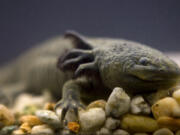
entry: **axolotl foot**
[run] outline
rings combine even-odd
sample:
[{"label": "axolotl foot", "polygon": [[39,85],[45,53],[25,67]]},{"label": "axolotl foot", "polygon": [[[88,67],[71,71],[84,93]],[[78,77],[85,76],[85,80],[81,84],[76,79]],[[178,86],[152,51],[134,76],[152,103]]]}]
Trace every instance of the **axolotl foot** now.
[{"label": "axolotl foot", "polygon": [[67,70],[75,71],[74,76],[75,78],[79,76],[85,75],[89,75],[93,74],[98,73],[98,69],[96,65],[95,58],[92,48],[89,47],[90,45],[86,43],[86,41],[78,34],[73,32],[69,32],[64,36],[67,38],[69,38],[73,40],[75,45],[78,49],[73,49],[67,52],[62,56],[59,59],[57,65],[57,67],[64,71]]},{"label": "axolotl foot", "polygon": [[59,108],[63,109],[62,110],[61,116],[60,120],[63,121],[64,121],[66,114],[68,111],[69,110],[74,110],[74,112],[77,118],[78,118],[78,109],[80,108],[85,109],[85,107],[80,101],[72,99],[61,99],[55,106],[55,111]]}]

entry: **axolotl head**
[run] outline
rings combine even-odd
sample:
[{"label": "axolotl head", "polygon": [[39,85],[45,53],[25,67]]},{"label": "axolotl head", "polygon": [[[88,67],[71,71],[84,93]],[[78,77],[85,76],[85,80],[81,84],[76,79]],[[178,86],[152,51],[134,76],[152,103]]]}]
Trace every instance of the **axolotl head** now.
[{"label": "axolotl head", "polygon": [[[105,66],[101,66],[100,72],[103,77],[102,78],[105,84],[112,88],[118,86],[138,92],[149,91],[160,89],[168,89],[175,86],[179,81],[180,83],[180,69],[178,65],[176,63],[159,51],[155,49],[142,45],[138,43],[130,42],[126,42],[128,43],[123,43],[120,45],[117,44],[110,47],[108,52],[103,54],[106,54],[108,58],[103,62]],[[106,58],[106,56],[103,57]]]},{"label": "axolotl head", "polygon": [[[161,89],[168,89],[176,85],[180,80],[180,69],[178,65],[158,50],[149,47],[138,43],[125,40],[114,39],[104,38],[92,38],[94,39],[88,38],[92,42],[87,42],[82,36],[75,32],[70,31],[64,35],[69,38],[73,41],[74,46],[84,50],[75,50],[68,53],[67,57],[63,57],[65,62],[61,64],[61,68],[68,70],[67,66],[68,67],[78,67],[75,72],[75,76],[84,75],[94,74],[98,73],[98,79],[100,78],[105,86],[111,89],[118,86],[123,88],[126,90],[134,92],[143,92],[156,90]],[[72,59],[67,62],[68,58],[77,55],[77,59]]]}]

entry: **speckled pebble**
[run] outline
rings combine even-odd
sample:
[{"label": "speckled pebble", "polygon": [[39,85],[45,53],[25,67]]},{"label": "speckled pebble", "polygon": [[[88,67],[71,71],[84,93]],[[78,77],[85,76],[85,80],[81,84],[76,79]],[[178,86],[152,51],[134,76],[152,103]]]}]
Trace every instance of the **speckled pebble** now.
[{"label": "speckled pebble", "polygon": [[153,114],[156,119],[158,119],[158,118],[163,116],[176,117],[180,117],[180,107],[176,100],[174,98],[170,97],[165,97],[167,98],[164,98],[158,101],[151,107],[152,109]]},{"label": "speckled pebble", "polygon": [[104,128],[99,129],[101,130],[97,132],[96,135],[110,135],[111,133],[108,129],[103,127]]},{"label": "speckled pebble", "polygon": [[112,130],[118,128],[120,125],[120,120],[115,119],[111,117],[109,117],[106,119],[105,126],[106,128],[110,130]]},{"label": "speckled pebble", "polygon": [[163,128],[159,129],[152,134],[154,135],[174,135],[174,133],[170,130],[167,128]]},{"label": "speckled pebble", "polygon": [[59,119],[56,114],[52,111],[46,110],[40,110],[36,112],[36,116],[43,122],[53,127],[54,128],[60,128],[61,127],[61,123]]},{"label": "speckled pebble", "polygon": [[134,115],[128,114],[124,116],[123,117],[121,123],[121,127],[126,130],[128,131],[135,132],[153,132],[158,129],[158,126],[156,120],[155,120],[150,117],[144,116]]},{"label": "speckled pebble", "polygon": [[131,102],[131,113],[134,114],[140,114],[149,115],[151,113],[151,109],[149,105],[147,104],[142,96],[137,96],[133,98]]},{"label": "speckled pebble", "polygon": [[128,112],[130,107],[130,98],[125,92],[122,88],[116,87],[113,91],[109,97],[105,107],[106,115],[114,117],[118,117],[117,118]]},{"label": "speckled pebble", "polygon": [[43,124],[45,125],[41,125],[35,126],[32,128],[31,134],[37,135],[41,135],[39,134],[44,135],[42,134],[49,135],[54,135],[54,131],[47,125]]},{"label": "speckled pebble", "polygon": [[13,125],[11,126],[7,126],[1,129],[0,131],[0,135],[10,135],[13,131],[17,129],[19,127],[17,125]]},{"label": "speckled pebble", "polygon": [[127,131],[120,129],[116,130],[113,132],[113,135],[130,135]]},{"label": "speckled pebble", "polygon": [[79,119],[81,130],[87,132],[85,131],[89,132],[93,132],[96,131],[102,127],[104,123],[106,118],[104,110],[101,108],[92,108],[86,111],[82,110],[79,113]]},{"label": "speckled pebble", "polygon": [[69,122],[67,126],[70,131],[74,133],[79,133],[80,127],[80,125],[76,122]]}]

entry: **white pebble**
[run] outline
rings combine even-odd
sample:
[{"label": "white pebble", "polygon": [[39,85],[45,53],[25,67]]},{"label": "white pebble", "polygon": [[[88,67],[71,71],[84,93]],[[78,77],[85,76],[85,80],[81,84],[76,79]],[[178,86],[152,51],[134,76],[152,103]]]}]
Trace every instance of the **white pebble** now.
[{"label": "white pebble", "polygon": [[46,110],[39,110],[36,112],[36,116],[43,122],[55,128],[60,128],[62,124],[61,123],[59,119],[56,114],[52,111]]},{"label": "white pebble", "polygon": [[151,113],[151,109],[149,105],[147,104],[142,96],[137,96],[133,98],[131,102],[131,113],[136,114],[143,114],[147,115]]},{"label": "white pebble", "polygon": [[[65,119],[67,122],[73,122],[78,121],[78,119],[76,115],[75,114],[74,110],[68,110],[66,114]],[[56,111],[56,115],[57,115],[60,120],[61,118],[62,109],[60,108],[59,107]]]},{"label": "white pebble", "polygon": [[92,108],[86,111],[81,110],[79,113],[79,118],[80,126],[83,132],[84,131],[92,132],[96,131],[102,127],[105,121],[105,117],[106,118],[104,110],[101,108]]},{"label": "white pebble", "polygon": [[98,135],[110,135],[111,133],[108,129],[103,127],[104,128],[99,129],[101,130],[96,133]]},{"label": "white pebble", "polygon": [[110,117],[108,118],[107,119],[105,123],[105,127],[109,129],[110,130],[112,130],[118,128],[120,125],[120,120],[118,120]]},{"label": "white pebble", "polygon": [[130,98],[125,92],[122,88],[116,87],[111,94],[107,102],[105,109],[107,115],[110,116],[117,117],[117,118],[128,112],[130,107]]},{"label": "white pebble", "polygon": [[31,134],[38,135],[42,134],[49,135],[54,135],[54,133],[52,129],[47,125],[37,125],[39,126],[34,126],[32,129]]}]

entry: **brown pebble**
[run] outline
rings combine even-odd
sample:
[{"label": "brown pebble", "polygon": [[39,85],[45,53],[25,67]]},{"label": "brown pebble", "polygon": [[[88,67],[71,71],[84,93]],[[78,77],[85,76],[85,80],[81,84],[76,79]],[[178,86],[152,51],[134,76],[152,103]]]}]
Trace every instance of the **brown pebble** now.
[{"label": "brown pebble", "polygon": [[171,117],[163,116],[165,117],[160,117],[157,121],[157,122],[159,126],[159,127],[168,128],[172,130],[172,131],[176,131],[176,130],[180,129],[180,119],[175,118],[177,119]]},{"label": "brown pebble", "polygon": [[1,128],[4,126],[6,126],[14,124],[15,120],[13,113],[5,106],[1,104],[0,105],[0,124],[1,122],[0,127]]},{"label": "brown pebble", "polygon": [[80,128],[80,125],[76,122],[69,122],[68,125],[68,129],[72,131],[73,132],[78,133]]},{"label": "brown pebble", "polygon": [[166,98],[161,99],[154,104],[153,104],[151,108],[152,110],[152,112],[155,118],[158,119],[160,117],[167,116],[171,117],[175,117],[180,116],[180,108],[177,102],[174,98],[170,97],[166,97]]},{"label": "brown pebble", "polygon": [[105,100],[97,100],[91,103],[87,106],[87,109],[94,108],[101,108],[105,110],[106,102]]},{"label": "brown pebble", "polygon": [[45,111],[46,110],[54,111],[55,103],[46,103],[44,107]]},{"label": "brown pebble", "polygon": [[31,115],[25,115],[21,117],[20,120],[21,123],[28,123],[31,127],[36,125],[40,125],[43,124],[37,116]]},{"label": "brown pebble", "polygon": [[175,135],[180,135],[180,128],[176,133]]},{"label": "brown pebble", "polygon": [[156,131],[159,127],[158,126],[157,121],[150,117],[138,115],[126,114],[128,115],[124,115],[122,118],[121,124],[121,128],[127,130],[125,131],[134,132],[144,132],[144,133],[148,132],[152,132]]},{"label": "brown pebble", "polygon": [[23,132],[28,134],[31,133],[31,126],[27,123],[23,123],[20,127],[20,128]]}]

